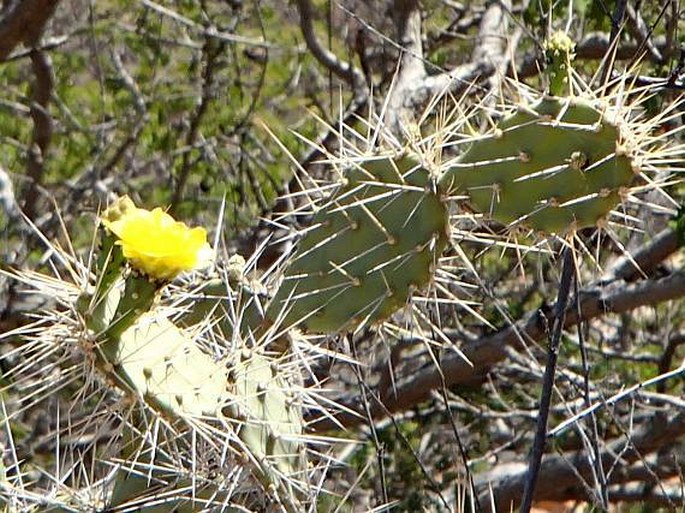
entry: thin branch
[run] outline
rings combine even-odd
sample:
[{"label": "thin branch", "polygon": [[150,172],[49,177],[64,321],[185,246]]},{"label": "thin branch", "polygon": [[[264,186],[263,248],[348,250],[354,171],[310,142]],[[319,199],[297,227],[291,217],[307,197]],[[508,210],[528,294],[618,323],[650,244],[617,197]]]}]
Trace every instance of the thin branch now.
[{"label": "thin branch", "polygon": [[[190,126],[186,135],[185,142],[186,146],[193,147],[197,141],[202,121],[211,103],[215,98],[215,75],[219,58],[225,47],[225,43],[206,37],[202,53],[202,82],[200,100],[190,120]],[[192,167],[191,154],[189,150],[183,154],[179,171],[170,205],[172,213],[177,212],[183,198],[184,192]]]},{"label": "thin branch", "polygon": [[433,33],[427,34],[426,53],[430,54],[437,49],[447,46],[455,40],[462,39],[468,35],[471,30],[480,25],[482,17],[485,11],[483,7],[472,5],[468,5],[468,13],[465,6],[453,7],[454,12],[454,16],[449,25]]},{"label": "thin branch", "polygon": [[44,168],[44,162],[52,136],[52,120],[49,110],[49,104],[54,86],[54,79],[51,61],[46,53],[35,49],[30,54],[33,72],[35,77],[31,89],[31,97],[30,112],[33,123],[32,139],[27,161],[27,174],[30,180],[28,187],[23,196],[23,210],[28,219],[34,219],[36,213],[43,180]]},{"label": "thin branch", "polygon": [[612,396],[594,404],[560,423],[547,433],[547,436],[553,437],[559,435],[583,418],[601,409],[621,401],[631,396],[638,391],[642,389],[665,381],[671,378],[678,377],[685,372],[685,363],[679,367],[627,388]]},{"label": "thin branch", "polygon": [[[475,483],[473,473],[469,465],[469,460],[467,452],[459,432],[459,430],[451,408],[447,407],[446,409],[448,418],[457,446],[459,457],[463,466],[466,479],[470,488],[470,490],[474,492],[475,504],[476,513],[482,513],[482,509],[478,497],[475,493]],[[450,405],[448,390],[443,379],[441,389],[441,397],[445,405]],[[430,346],[428,349],[431,350]]]},{"label": "thin branch", "polygon": [[[597,416],[592,412],[589,420],[591,431],[591,438],[585,442],[585,438],[582,439],[588,446],[588,459],[594,467],[593,477],[595,486],[598,490],[598,498],[602,509],[607,510],[609,506],[608,491],[606,476],[605,471],[598,456],[600,453],[600,437]],[[577,335],[581,357],[583,384],[582,388],[583,400],[585,408],[589,408],[592,404],[590,374],[590,370],[585,339],[584,326],[581,322],[577,327]],[[580,287],[577,279],[574,284],[577,313],[580,312]]]},{"label": "thin branch", "polygon": [[642,41],[642,43],[648,50],[652,59],[658,62],[662,62],[663,58],[662,54],[652,41],[652,36],[653,30],[647,26],[640,12],[635,9],[632,5],[628,4],[626,6],[627,23],[628,28],[634,37],[638,40]]},{"label": "thin branch", "polygon": [[133,97],[136,113],[136,117],[132,126],[128,131],[128,135],[102,167],[98,174],[98,179],[101,180],[108,175],[111,171],[119,162],[129,148],[136,143],[147,121],[147,108],[145,99],[134,79],[127,71],[118,53],[114,50],[112,53],[112,62],[121,79],[124,86]]},{"label": "thin branch", "polygon": [[[612,17],[611,18],[612,25],[609,40],[609,49],[614,52],[618,42],[617,40],[623,27],[627,0],[617,0],[615,9]],[[603,61],[604,65],[602,72],[603,79],[602,81],[606,83],[612,75],[614,63],[614,58]]]},{"label": "thin branch", "polygon": [[547,362],[543,378],[539,410],[533,443],[520,510],[521,513],[529,513],[532,504],[540,466],[546,443],[546,433],[557,361],[566,312],[572,284],[574,280],[575,270],[572,250],[566,246],[564,250],[562,272],[555,309],[554,323],[548,347]]},{"label": "thin branch", "polygon": [[[396,377],[395,386],[377,391],[374,395],[380,398],[382,405],[372,405],[371,411],[374,418],[382,417],[386,411],[394,413],[412,408],[429,398],[432,391],[440,389],[443,375],[447,386],[479,384],[483,380],[492,367],[506,358],[508,348],[522,349],[528,343],[541,340],[546,336],[548,312],[538,310],[529,314],[518,322],[494,334],[474,342],[468,342],[460,348],[474,366],[468,365],[460,355],[451,354],[442,359],[440,368],[436,369],[432,362],[422,366],[413,365],[411,371]],[[644,281],[628,285],[620,281],[605,287],[595,287],[583,289],[580,300],[580,314],[574,305],[567,310],[564,326],[569,326],[611,313],[621,313],[643,306],[685,297],[685,272],[681,272],[656,280]],[[361,420],[359,416],[351,413],[340,413],[336,421],[347,427],[358,425]],[[338,427],[327,419],[316,419],[313,427],[318,430],[334,430]],[[346,408],[360,412],[355,401],[343,402]],[[459,337],[452,337],[453,344],[459,344]]]},{"label": "thin branch", "polygon": [[323,46],[316,35],[314,28],[314,20],[315,16],[313,7],[309,0],[297,0],[297,4],[300,17],[300,26],[306,45],[316,59],[324,66],[340,78],[350,84],[355,91],[361,88],[366,88],[364,74],[350,63],[339,58],[333,53]]},{"label": "thin branch", "polygon": [[[603,466],[610,466],[614,463],[617,454],[622,454],[622,466],[639,459],[643,455],[665,448],[681,439],[685,434],[685,413],[681,413],[665,419],[655,416],[636,429],[628,441],[629,450],[625,451],[626,440],[620,438],[609,444],[599,457]],[[586,479],[591,475],[592,469],[583,451],[560,455],[551,455],[544,458],[540,472],[546,478],[539,483],[534,500],[561,500],[571,498],[578,500],[587,500],[583,487],[578,487],[580,478]],[[507,476],[491,486],[494,492],[494,511],[509,511],[512,504],[518,503],[525,482],[526,470],[515,472],[509,472]],[[481,493],[481,500],[489,504],[490,490]],[[573,489],[573,498],[566,495]],[[611,492],[608,497],[612,500]],[[655,469],[657,475],[659,469]]]},{"label": "thin branch", "polygon": [[151,0],[141,0],[141,3],[146,7],[162,15],[174,20],[174,21],[195,31],[205,38],[210,38],[225,43],[240,44],[261,47],[272,47],[273,45],[255,38],[246,37],[221,30],[213,25],[205,25],[197,23],[175,11]]},{"label": "thin branch", "polygon": [[32,48],[13,51],[8,57],[5,58],[3,62],[12,62],[27,58],[34,49],[42,51],[49,51],[54,50],[64,45],[72,39],[73,33],[68,35],[55,36],[42,39],[41,42]]}]

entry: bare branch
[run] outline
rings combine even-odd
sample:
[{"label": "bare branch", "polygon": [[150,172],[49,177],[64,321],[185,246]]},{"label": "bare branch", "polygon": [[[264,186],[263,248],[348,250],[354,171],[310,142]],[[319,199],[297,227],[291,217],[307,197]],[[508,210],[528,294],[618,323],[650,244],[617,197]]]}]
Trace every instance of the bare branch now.
[{"label": "bare branch", "polygon": [[[468,342],[460,348],[474,366],[469,366],[459,355],[449,354],[442,360],[438,369],[432,360],[419,367],[416,363],[416,355],[410,369],[404,369],[396,376],[394,385],[375,390],[374,395],[377,403],[370,406],[371,416],[375,418],[412,408],[429,398],[432,391],[440,389],[443,375],[446,386],[479,384],[493,366],[506,358],[508,348],[523,349],[527,343],[541,340],[545,337],[550,312],[539,310],[529,314],[518,322],[490,336],[474,342]],[[642,306],[685,297],[685,273],[680,272],[664,278],[627,285],[622,282],[617,282],[609,286],[584,289],[580,294],[579,309],[574,305],[566,311],[565,328],[610,313],[623,313]],[[364,413],[356,403],[352,401],[344,406],[359,414],[341,413],[337,418],[337,422],[349,428],[364,421]],[[318,430],[328,430],[338,428],[328,419],[315,419],[313,427]],[[458,345],[460,341],[454,336],[452,342]],[[415,341],[409,340],[402,343],[412,345]]]},{"label": "bare branch", "polygon": [[0,22],[0,61],[4,61],[21,42],[34,47],[47,21],[51,18],[60,0],[22,0],[9,3]]},{"label": "bare branch", "polygon": [[[681,413],[666,419],[656,416],[634,431],[628,442],[624,439],[618,439],[609,444],[600,457],[604,467],[609,468],[614,464],[617,454],[621,454],[622,466],[642,458],[642,456],[667,447],[685,435],[685,413]],[[535,496],[535,500],[556,500],[571,499],[584,500],[588,499],[578,478],[590,479],[592,470],[586,456],[581,451],[577,453],[549,456],[542,461],[541,474],[546,477],[539,482]],[[525,479],[525,467],[516,472],[509,471],[507,476],[493,485],[494,511],[509,511],[512,504],[516,504],[520,499]],[[490,490],[481,494],[481,504],[490,505]],[[627,442],[630,447],[628,451],[624,451]],[[619,471],[616,480],[621,481]],[[677,471],[669,473],[675,475]]]},{"label": "bare branch", "polygon": [[23,208],[26,215],[29,219],[33,219],[37,210],[37,204],[43,180],[44,162],[52,135],[52,120],[49,110],[49,104],[54,85],[54,79],[51,61],[46,53],[35,49],[30,55],[35,78],[32,86],[30,112],[34,124],[31,145],[28,153],[27,172],[30,182],[26,191],[23,196]]},{"label": "bare branch", "polygon": [[546,442],[546,431],[555,379],[556,368],[563,329],[565,325],[565,316],[572,285],[576,279],[576,270],[570,248],[565,248],[563,252],[563,268],[555,308],[551,337],[549,337],[547,358],[540,396],[540,402],[534,438],[530,456],[528,470],[526,474],[520,513],[529,513],[531,509]]},{"label": "bare branch", "polygon": [[652,273],[657,266],[677,250],[679,246],[678,236],[674,229],[666,229],[655,236],[650,242],[639,249],[629,256],[627,255],[622,258],[614,265],[605,281],[609,282],[618,279],[622,279],[626,281],[634,281],[642,276],[647,277]]},{"label": "bare branch", "polygon": [[419,2],[415,0],[395,0],[394,5],[395,23],[398,41],[401,47],[401,52],[399,67],[388,101],[388,109],[386,113],[386,122],[393,133],[399,134],[403,132],[403,125],[413,118],[415,111],[412,94],[417,84],[421,83],[427,74],[424,66],[421,27],[421,14]]},{"label": "bare branch", "polygon": [[152,0],[141,0],[141,3],[146,7],[162,15],[174,20],[174,21],[195,31],[205,38],[211,38],[226,43],[242,44],[246,45],[270,48],[270,44],[257,38],[246,37],[221,30],[213,25],[206,25],[197,23],[173,10],[163,6]]},{"label": "bare branch", "polygon": [[147,120],[147,108],[145,99],[140,89],[133,78],[126,69],[118,53],[115,50],[112,54],[112,62],[120,77],[124,86],[133,97],[136,114],[136,118],[125,140],[121,143],[112,156],[100,169],[98,179],[102,180],[118,163],[124,155],[127,150],[136,142]]},{"label": "bare branch", "polygon": [[[203,61],[201,92],[200,99],[190,120],[190,125],[186,134],[185,143],[187,147],[193,147],[200,133],[200,128],[203,118],[215,96],[214,85],[219,58],[225,47],[224,43],[215,41],[207,36],[202,51],[202,63]],[[191,152],[185,152],[182,157],[182,161],[179,169],[171,202],[171,212],[177,212],[183,198],[184,190],[194,163],[191,159]]]},{"label": "bare branch", "polygon": [[353,89],[365,88],[365,81],[364,74],[350,63],[338,58],[335,54],[324,48],[318,39],[315,33],[313,22],[315,16],[311,2],[308,0],[297,0],[297,4],[300,15],[300,26],[308,48],[319,62],[337,76],[352,85]]},{"label": "bare branch", "polygon": [[628,28],[635,38],[641,41],[644,46],[648,49],[652,59],[658,62],[663,61],[663,57],[660,51],[654,44],[652,40],[652,32],[646,24],[640,12],[635,9],[631,4],[627,4],[626,8],[627,24]]},{"label": "bare branch", "polygon": [[[509,55],[513,55],[513,49],[517,44],[521,31],[517,30],[511,38],[507,37],[509,2],[491,2],[480,21],[478,40],[469,63],[461,65],[451,70],[438,73],[429,76],[426,72],[421,42],[419,2],[404,1],[396,2],[396,11],[400,13],[398,28],[403,30],[400,34],[400,40],[407,49],[403,56],[403,60],[394,94],[401,98],[401,102],[395,101],[391,106],[400,106],[406,112],[419,108],[431,98],[448,93],[459,94],[474,86],[474,83],[491,78],[499,72],[503,74],[508,64]],[[404,66],[408,67],[408,72],[403,71]]]}]

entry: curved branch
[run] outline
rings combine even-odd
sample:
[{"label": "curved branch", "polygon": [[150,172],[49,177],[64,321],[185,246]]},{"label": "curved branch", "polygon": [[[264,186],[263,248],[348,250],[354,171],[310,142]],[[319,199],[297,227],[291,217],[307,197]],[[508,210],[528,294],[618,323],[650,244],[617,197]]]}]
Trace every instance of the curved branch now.
[{"label": "curved branch", "polygon": [[622,279],[626,281],[634,281],[642,277],[647,277],[654,272],[655,268],[670,255],[677,251],[679,244],[678,235],[676,231],[672,229],[666,229],[659,233],[647,244],[640,248],[631,255],[622,257],[613,267],[610,272],[606,282]]},{"label": "curved branch", "polygon": [[[521,349],[528,343],[545,338],[550,312],[539,310],[529,314],[518,322],[492,335],[477,341],[467,343],[460,348],[474,366],[469,366],[460,355],[450,354],[443,359],[438,368],[431,362],[419,368],[413,367],[411,373],[397,376],[394,385],[373,390],[374,403],[369,406],[371,418],[378,418],[396,412],[405,411],[428,399],[432,391],[437,390],[444,386],[480,384],[492,367],[506,358],[508,348]],[[656,304],[661,302],[685,297],[685,272],[681,272],[653,281],[645,281],[627,285],[621,281],[608,286],[584,289],[580,294],[579,309],[573,300],[566,313],[565,328],[610,313],[620,313],[629,311],[641,306]],[[358,404],[352,402],[343,406],[352,412],[341,412],[336,419],[340,426],[350,427],[358,425],[366,420],[364,409]],[[312,419],[312,427],[316,430],[333,430],[339,427],[329,419]],[[460,341],[454,337],[452,342],[458,345]]]},{"label": "curved branch", "polygon": [[400,33],[400,41],[407,50],[403,56],[402,66],[411,65],[409,74],[401,69],[398,81],[397,94],[402,94],[401,105],[405,111],[419,108],[431,99],[448,93],[458,95],[474,87],[475,82],[488,80],[500,72],[504,74],[509,62],[509,58],[518,42],[520,30],[516,31],[511,38],[506,35],[508,25],[509,1],[491,2],[480,20],[478,39],[469,62],[456,67],[450,70],[428,75],[421,45],[420,16],[417,1],[396,0],[396,11],[400,11],[399,6],[404,6],[406,22],[397,26],[405,31]]},{"label": "curved branch", "polygon": [[0,20],[0,61],[4,61],[19,43],[36,44],[45,25],[54,12],[60,0],[22,0],[11,3]]},{"label": "curved branch", "polygon": [[297,4],[300,15],[300,26],[307,46],[317,60],[324,66],[340,78],[351,84],[354,90],[364,86],[365,80],[363,73],[348,62],[341,60],[332,52],[322,46],[315,33],[313,22],[314,18],[314,11],[310,0],[297,0]]}]

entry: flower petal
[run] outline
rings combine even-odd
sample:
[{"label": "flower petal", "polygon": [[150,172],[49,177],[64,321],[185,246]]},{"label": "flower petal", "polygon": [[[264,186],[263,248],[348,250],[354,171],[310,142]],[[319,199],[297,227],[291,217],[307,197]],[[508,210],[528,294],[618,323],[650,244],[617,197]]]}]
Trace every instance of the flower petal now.
[{"label": "flower petal", "polygon": [[102,223],[120,240],[116,241],[122,248],[123,255],[128,259],[133,267],[155,279],[162,280],[171,280],[181,272],[203,267],[211,262],[212,251],[207,241],[207,233],[202,227],[190,228],[183,223],[176,221],[159,207],[150,211],[133,206],[114,218],[103,216]]}]

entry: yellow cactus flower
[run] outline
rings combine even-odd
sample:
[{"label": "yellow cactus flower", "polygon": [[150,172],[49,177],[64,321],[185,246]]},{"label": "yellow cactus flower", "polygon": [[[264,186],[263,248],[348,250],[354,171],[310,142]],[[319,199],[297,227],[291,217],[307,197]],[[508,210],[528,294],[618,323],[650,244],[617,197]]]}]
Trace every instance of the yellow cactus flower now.
[{"label": "yellow cactus flower", "polygon": [[156,208],[151,211],[129,206],[120,216],[103,216],[102,222],[118,239],[117,244],[121,246],[124,257],[128,259],[133,267],[156,280],[171,280],[181,272],[204,267],[211,261],[212,251],[207,241],[206,231],[202,227],[190,228],[183,223],[175,220],[160,208]]}]

